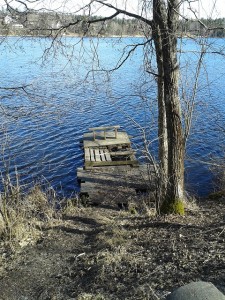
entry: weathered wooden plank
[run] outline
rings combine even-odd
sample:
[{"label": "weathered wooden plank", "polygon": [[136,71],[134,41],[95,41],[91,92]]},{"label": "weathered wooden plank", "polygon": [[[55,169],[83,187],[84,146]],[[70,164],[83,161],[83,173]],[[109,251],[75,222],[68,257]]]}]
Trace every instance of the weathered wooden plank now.
[{"label": "weathered wooden plank", "polygon": [[96,202],[103,201],[103,200],[110,201],[116,201],[120,202],[124,200],[125,201],[127,201],[130,196],[131,199],[136,196],[136,191],[134,188],[117,185],[111,186],[113,185],[106,185],[99,183],[87,182],[86,184],[86,182],[82,184],[80,194],[84,194],[88,195],[89,200]]},{"label": "weathered wooden plank", "polygon": [[133,168],[127,164],[123,166],[113,166],[97,168],[93,168],[84,170],[78,170],[77,176],[81,181],[93,183],[99,183],[112,186],[117,185],[115,186],[121,185],[119,186],[132,187],[138,189],[144,189],[148,186],[150,188],[154,186],[154,179],[152,169],[145,167],[141,167]]},{"label": "weathered wooden plank", "polygon": [[108,130],[119,129],[120,127],[120,125],[116,125],[112,126],[105,126],[97,127],[89,128],[90,131],[94,131],[93,130],[97,131],[100,130],[98,131]]},{"label": "weathered wooden plank", "polygon": [[[97,131],[101,132],[102,134],[103,132],[104,139],[105,141],[107,137],[106,132],[110,130],[114,132],[114,138],[117,138],[118,134],[118,129],[121,127],[118,125],[114,126],[99,127],[89,128],[89,130],[93,132],[93,140],[95,141],[96,139]],[[112,136],[108,136],[111,138],[112,138]]]},{"label": "weathered wooden plank", "polygon": [[104,150],[106,161],[112,161],[109,151],[106,149]]},{"label": "weathered wooden plank", "polygon": [[112,152],[112,151],[108,153],[112,156],[128,156],[132,155],[136,153],[136,151],[132,150],[127,151],[127,150],[123,151],[118,151]]},{"label": "weathered wooden plank", "polygon": [[150,172],[153,172],[152,168],[150,165],[149,167],[145,165],[140,165],[136,168],[133,168],[129,165],[119,165],[117,166],[104,166],[100,168],[95,168],[87,170],[82,168],[80,168],[78,169],[78,173],[81,173],[82,175],[87,174],[88,176],[92,174],[94,176],[114,176],[121,175],[126,176],[124,175],[131,176],[137,176],[141,174],[148,174],[148,170],[150,169]]},{"label": "weathered wooden plank", "polygon": [[127,160],[123,161],[103,161],[99,162],[95,161],[85,162],[85,168],[92,167],[110,166],[127,165],[138,166],[138,161],[136,160]]},{"label": "weathered wooden plank", "polygon": [[105,152],[104,153],[105,149],[99,149],[99,150],[101,161],[106,161]]},{"label": "weathered wooden plank", "polygon": [[94,149],[93,150],[95,154],[95,161],[97,162],[101,162],[101,160],[100,153],[98,148]]},{"label": "weathered wooden plank", "polygon": [[90,149],[88,148],[86,148],[84,149],[85,153],[85,161],[90,161],[91,160],[90,155]]},{"label": "weathered wooden plank", "polygon": [[115,136],[114,132],[107,132],[107,137],[105,140],[104,136],[104,132],[98,132],[96,135],[96,137],[94,141],[93,138],[93,134],[91,133],[85,133],[83,137],[83,142],[84,148],[88,148],[102,147],[106,147],[110,146],[114,147],[123,145],[126,146],[131,146],[131,143],[129,138],[126,132],[119,132],[117,133],[117,137],[115,140]]},{"label": "weathered wooden plank", "polygon": [[136,196],[136,192],[134,188],[126,188],[128,189],[122,188],[113,188],[109,186],[93,185],[92,187],[90,186],[82,186],[80,193],[83,194],[88,194],[88,195],[96,198],[97,201],[97,197],[101,195],[102,196],[107,196],[106,198],[112,197],[112,196],[117,198],[118,202],[119,201],[121,200],[117,197],[120,195],[127,195],[132,196],[130,195]]},{"label": "weathered wooden plank", "polygon": [[90,152],[90,156],[91,160],[89,161],[94,162],[95,160],[94,150],[91,148],[89,148]]}]

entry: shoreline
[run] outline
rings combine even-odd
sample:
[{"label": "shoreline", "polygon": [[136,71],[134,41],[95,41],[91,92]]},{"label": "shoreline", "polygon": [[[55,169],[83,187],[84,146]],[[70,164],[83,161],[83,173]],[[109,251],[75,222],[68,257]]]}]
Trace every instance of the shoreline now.
[{"label": "shoreline", "polygon": [[[75,34],[63,34],[57,36],[61,38],[64,37],[68,37],[85,38],[144,38],[144,35],[109,35],[109,36],[87,35],[86,36]],[[14,37],[19,37],[23,38],[27,37],[40,38],[52,38],[56,37],[54,35],[50,36],[46,35],[26,35],[10,34],[4,35],[0,34],[0,38]]]}]

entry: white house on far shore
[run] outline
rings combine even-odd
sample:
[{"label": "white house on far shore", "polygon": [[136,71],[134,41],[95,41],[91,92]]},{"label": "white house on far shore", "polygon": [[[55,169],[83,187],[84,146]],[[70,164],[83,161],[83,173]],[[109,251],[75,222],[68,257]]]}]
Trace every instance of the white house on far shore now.
[{"label": "white house on far shore", "polygon": [[4,17],[3,22],[3,23],[7,25],[12,23],[13,21],[13,19],[9,16],[8,15]]},{"label": "white house on far shore", "polygon": [[19,29],[23,28],[25,27],[21,24],[15,23],[16,24],[12,24],[12,28]]}]

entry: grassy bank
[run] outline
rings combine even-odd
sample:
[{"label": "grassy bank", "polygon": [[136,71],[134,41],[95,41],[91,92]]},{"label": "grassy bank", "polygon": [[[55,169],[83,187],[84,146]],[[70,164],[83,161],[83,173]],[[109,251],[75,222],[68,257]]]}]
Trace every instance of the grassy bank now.
[{"label": "grassy bank", "polygon": [[[162,217],[156,216],[155,212],[142,202],[134,210],[132,206],[126,210],[119,210],[116,204],[104,205],[97,207],[84,207],[78,203],[78,199],[70,199],[59,212],[55,208],[57,200],[52,193],[45,194],[36,186],[27,195],[16,197],[17,193],[7,199],[8,206],[5,211],[1,205],[1,220],[0,279],[1,299],[50,299],[54,300],[71,299],[106,299],[163,299],[173,288],[195,280],[211,281],[221,290],[225,292],[224,280],[225,276],[225,223],[224,216],[225,202],[223,197],[211,200],[206,199],[186,206],[186,217],[169,215]],[[1,204],[5,202],[2,197]]]}]

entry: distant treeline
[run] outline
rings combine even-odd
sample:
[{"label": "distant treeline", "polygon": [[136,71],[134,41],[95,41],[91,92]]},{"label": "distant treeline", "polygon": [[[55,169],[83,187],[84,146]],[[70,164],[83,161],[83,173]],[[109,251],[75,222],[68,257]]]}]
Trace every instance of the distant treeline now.
[{"label": "distant treeline", "polygon": [[220,18],[218,19],[210,19],[190,20],[186,21],[182,20],[180,23],[180,29],[179,27],[180,32],[184,35],[204,36],[213,37],[225,37],[225,29],[224,31],[225,25],[225,18]]},{"label": "distant treeline", "polygon": [[[149,31],[149,26],[146,26],[145,23],[135,19],[126,19],[116,18],[102,22],[95,22],[92,24],[87,23],[87,17],[71,14],[47,12],[41,12],[31,11],[24,13],[22,12],[18,13],[8,13],[5,11],[0,11],[0,34],[5,35],[9,34],[24,35],[43,35],[45,36],[54,35],[54,33],[59,33],[63,35],[83,35],[83,34],[91,36],[125,36],[152,35]],[[200,20],[196,20],[180,21],[178,31],[178,35],[191,36],[198,36],[221,37],[225,37],[225,19],[214,19],[216,20],[208,19],[202,19]],[[91,20],[96,20],[101,17],[92,17]]]}]

